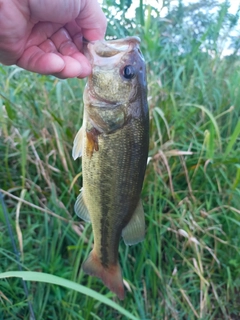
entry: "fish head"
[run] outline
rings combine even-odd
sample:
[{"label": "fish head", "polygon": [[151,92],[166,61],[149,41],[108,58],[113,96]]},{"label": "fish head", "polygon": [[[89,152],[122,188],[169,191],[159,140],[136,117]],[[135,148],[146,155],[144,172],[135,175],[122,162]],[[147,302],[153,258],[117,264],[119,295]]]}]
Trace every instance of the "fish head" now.
[{"label": "fish head", "polygon": [[88,43],[84,53],[88,58],[92,66],[92,73],[89,77],[88,82],[88,88],[91,98],[96,101],[99,106],[109,104],[118,104],[125,105],[130,103],[136,99],[136,97],[146,91],[146,75],[144,59],[139,47],[140,41],[139,37],[128,37],[126,38],[117,40],[107,41],[100,40]]}]

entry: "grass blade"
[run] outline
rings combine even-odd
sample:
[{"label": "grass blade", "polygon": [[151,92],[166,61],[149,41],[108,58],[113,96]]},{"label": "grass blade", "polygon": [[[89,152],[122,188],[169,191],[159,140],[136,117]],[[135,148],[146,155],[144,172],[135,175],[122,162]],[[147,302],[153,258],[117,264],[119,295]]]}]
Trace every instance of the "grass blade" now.
[{"label": "grass blade", "polygon": [[97,301],[105,304],[116,310],[129,319],[136,320],[140,320],[134,316],[116,303],[102,295],[98,293],[93,290],[69,280],[53,275],[45,273],[34,272],[28,271],[12,271],[10,272],[5,272],[0,274],[0,279],[6,279],[4,278],[14,277],[21,278],[27,281],[42,282],[62,286],[68,289],[74,290],[80,293],[84,294],[97,300]]},{"label": "grass blade", "polygon": [[220,150],[222,149],[222,145],[220,133],[219,127],[214,116],[213,115],[205,106],[196,104],[184,104],[187,106],[192,106],[198,108],[208,115],[209,118],[212,123],[213,127],[214,127],[215,131],[219,144]]},{"label": "grass blade", "polygon": [[239,120],[236,126],[228,144],[226,150],[224,154],[225,159],[230,152],[240,133],[240,120]]}]

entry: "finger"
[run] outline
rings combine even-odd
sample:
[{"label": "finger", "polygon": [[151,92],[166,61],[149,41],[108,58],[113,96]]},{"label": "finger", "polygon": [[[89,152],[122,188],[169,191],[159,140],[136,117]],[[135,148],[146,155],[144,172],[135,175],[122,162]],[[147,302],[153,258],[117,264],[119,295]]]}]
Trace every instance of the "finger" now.
[{"label": "finger", "polygon": [[[59,24],[54,23],[54,24],[47,22],[40,22],[34,27],[30,36],[26,44],[26,48],[34,46],[39,46],[39,44],[45,43],[48,39],[52,39],[54,42],[58,42],[57,46],[60,47],[60,43],[68,43],[72,42],[77,48],[80,52],[82,48],[82,36],[80,27],[75,23],[77,22],[72,22],[68,24],[64,28]],[[52,52],[46,49],[42,49],[46,52]],[[69,33],[66,31],[70,31]]]},{"label": "finger", "polygon": [[54,44],[56,48],[57,51],[64,55],[69,55],[69,56],[80,51],[78,49],[76,46],[73,42],[72,39],[69,34],[65,28],[60,28],[58,31],[51,36],[51,40]]},{"label": "finger", "polygon": [[[59,24],[41,23],[34,28],[32,35],[29,39],[27,46],[28,47],[18,61],[18,65],[27,70],[43,74],[53,74],[60,78],[75,77],[80,77],[82,78],[88,76],[91,72],[91,67],[88,61],[83,54],[81,54],[68,33],[64,28],[59,28]],[[55,54],[53,56],[49,53]]]},{"label": "finger", "polygon": [[68,32],[72,40],[80,52],[81,51],[82,51],[83,44],[82,39],[83,41],[83,37],[81,29],[77,24],[76,21],[72,21],[72,22],[66,24],[64,27]]},{"label": "finger", "polygon": [[[17,65],[27,70],[38,73],[48,75],[52,74],[60,78],[71,78],[76,77],[83,78],[87,76],[91,73],[91,68],[87,60],[83,55],[80,60],[79,57],[74,54],[70,57],[66,56],[63,56],[59,53],[49,52],[44,52],[41,48],[34,46],[35,47],[28,48],[17,62]],[[48,44],[43,44],[42,47],[45,45],[49,49],[50,45]]]},{"label": "finger", "polygon": [[86,1],[82,1],[84,6],[83,8],[82,6],[80,13],[76,19],[77,24],[81,28],[83,36],[88,40],[91,41],[103,39],[105,35],[107,25],[107,21],[105,16],[97,0],[90,0],[92,1],[84,0]]},{"label": "finger", "polygon": [[29,7],[32,17],[37,21],[50,21],[56,23],[65,24],[76,19],[77,23],[79,27],[84,28],[84,37],[91,41],[101,39],[103,39],[105,34],[107,23],[106,17],[101,9],[100,5],[97,0],[73,0],[69,1],[65,0],[43,0],[41,1],[33,0],[29,2]]},{"label": "finger", "polygon": [[[82,67],[82,71],[79,75],[79,77],[83,77],[88,76],[91,72],[91,67],[89,62],[85,56],[81,53],[73,41],[69,34],[65,28],[62,28],[56,32],[51,38],[51,40],[53,43],[56,49],[61,55],[64,60],[66,56],[67,57],[70,57],[78,61]],[[63,70],[63,72],[68,70],[69,64],[68,62],[72,60],[67,59],[69,60],[65,60],[66,64],[65,69],[67,70]]]},{"label": "finger", "polygon": [[[84,78],[90,75],[91,71],[91,68],[89,63],[87,59],[82,55],[81,61],[79,63],[79,57],[74,54],[72,55],[74,56],[62,56],[62,60],[63,59],[65,63],[65,67],[64,68],[61,72],[55,73],[53,75],[59,78],[65,79],[66,78],[74,78],[72,77]],[[83,61],[85,61],[85,65],[84,63]]]},{"label": "finger", "polygon": [[28,48],[34,46],[38,46],[46,40],[51,38],[52,35],[63,26],[61,24],[46,22],[39,22],[34,26],[26,44],[26,48]]},{"label": "finger", "polygon": [[72,1],[66,0],[40,0],[42,1],[36,0],[29,1],[29,7],[32,17],[38,21],[49,21],[64,24],[76,18],[80,11],[81,3],[89,0],[70,0]]},{"label": "finger", "polygon": [[54,53],[58,54],[57,49],[54,43],[51,39],[46,39],[46,40],[41,43],[42,44],[35,46],[37,47],[43,51],[45,53]]},{"label": "finger", "polygon": [[27,70],[43,74],[50,74],[60,72],[64,69],[65,65],[65,63],[61,57],[56,54],[52,52],[46,53],[43,50],[36,46],[35,46],[28,48],[23,54],[17,62],[17,65]]}]

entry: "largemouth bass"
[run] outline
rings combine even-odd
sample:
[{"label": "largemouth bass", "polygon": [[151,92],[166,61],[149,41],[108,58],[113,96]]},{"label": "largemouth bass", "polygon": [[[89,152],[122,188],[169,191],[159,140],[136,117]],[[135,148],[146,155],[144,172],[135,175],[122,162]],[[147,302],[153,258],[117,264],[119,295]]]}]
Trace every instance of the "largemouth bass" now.
[{"label": "largemouth bass", "polygon": [[75,137],[72,155],[74,159],[82,156],[83,187],[75,205],[75,213],[84,220],[92,223],[94,238],[94,246],[87,260],[83,263],[82,268],[87,274],[96,276],[102,279],[103,283],[121,299],[124,299],[124,289],[121,271],[118,260],[118,249],[121,235],[127,245],[132,245],[144,240],[145,228],[144,212],[140,197],[146,166],[148,152],[149,130],[149,121],[147,99],[147,88],[145,62],[139,47],[140,40],[136,37],[128,37],[128,38],[110,41],[97,41],[88,43],[85,53],[92,65],[92,73],[89,77],[84,93],[84,108],[83,125]]}]

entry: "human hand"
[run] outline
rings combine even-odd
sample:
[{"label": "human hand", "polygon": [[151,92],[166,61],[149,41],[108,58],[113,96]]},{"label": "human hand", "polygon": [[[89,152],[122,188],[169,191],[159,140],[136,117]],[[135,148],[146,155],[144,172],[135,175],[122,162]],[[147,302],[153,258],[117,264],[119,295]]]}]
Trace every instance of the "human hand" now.
[{"label": "human hand", "polygon": [[97,0],[0,0],[0,62],[6,65],[11,65],[15,64],[27,70],[43,74],[52,74],[60,78],[66,78],[77,77],[82,78],[88,76],[91,72],[91,67],[86,57],[81,53],[83,37],[90,41],[96,40],[104,38],[107,23],[104,15]]}]

